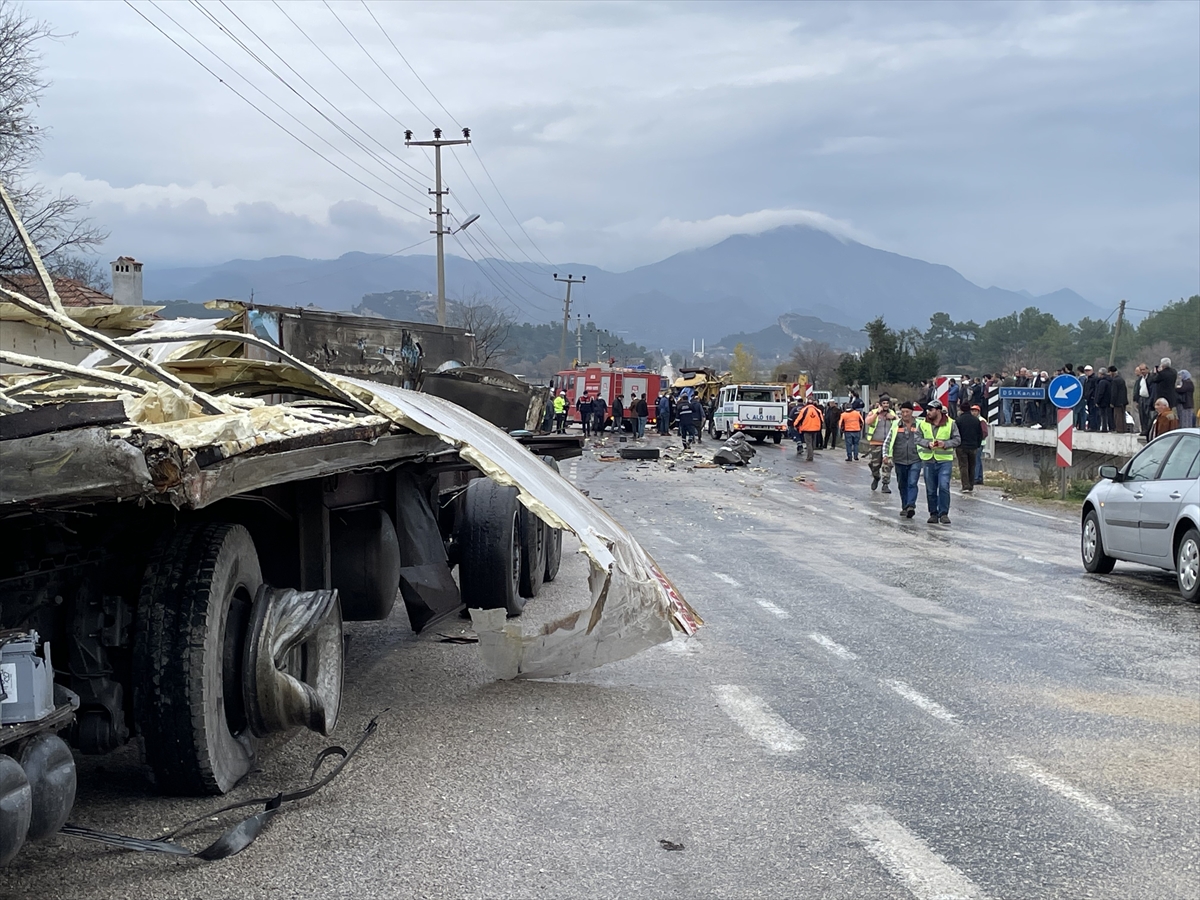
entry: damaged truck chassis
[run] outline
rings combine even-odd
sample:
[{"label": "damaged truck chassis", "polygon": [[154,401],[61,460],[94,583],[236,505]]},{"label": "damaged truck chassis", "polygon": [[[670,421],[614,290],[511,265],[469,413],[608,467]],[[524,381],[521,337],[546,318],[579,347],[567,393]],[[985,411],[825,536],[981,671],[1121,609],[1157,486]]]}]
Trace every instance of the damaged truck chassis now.
[{"label": "damaged truck chassis", "polygon": [[[302,727],[328,734],[338,722],[343,680],[343,622],[388,619],[398,594],[416,632],[469,606],[484,661],[497,677],[555,675],[603,664],[696,629],[700,621],[660,569],[624,528],[557,473],[557,460],[581,454],[581,438],[523,432],[521,422],[540,418],[539,407],[508,395],[525,390],[510,376],[470,370],[447,374],[437,387],[483,412],[502,410],[511,435],[455,402],[407,387],[419,383],[421,349],[408,326],[382,338],[403,350],[371,345],[373,325],[307,316],[328,335],[345,333],[340,361],[327,338],[305,341],[305,316],[282,311],[221,320],[142,321],[115,337],[83,322],[128,322],[130,314],[65,311],[1,184],[0,196],[41,281],[48,303],[0,287],[0,321],[52,334],[68,359],[20,352],[12,328],[0,355],[0,580],[0,866],[26,843],[59,832],[75,803],[76,771],[72,751],[102,755],[136,738],[160,791],[212,795],[228,791],[250,772],[264,737]],[[564,529],[574,533],[589,564],[588,603],[529,634],[508,623],[559,569]]]},{"label": "damaged truck chassis", "polygon": [[[117,438],[107,425],[81,423],[126,418],[118,401],[82,401],[43,406],[3,417],[0,450],[4,469],[0,534],[0,641],[36,633],[56,652],[38,668],[61,674],[48,690],[55,716],[75,719],[65,735],[83,754],[105,754],[138,735],[160,791],[190,794],[225,793],[250,770],[261,737],[300,726],[328,734],[337,721],[342,682],[342,621],[385,620],[399,592],[415,631],[464,607],[503,608],[512,616],[558,572],[562,535],[519,504],[516,489],[477,477],[455,448],[428,434],[392,434],[379,424],[329,430],[269,444],[263,451],[226,458],[208,448],[185,454],[170,440],[135,431]],[[0,865],[14,855],[22,843],[58,831],[71,809],[74,780],[71,752],[53,730],[4,725],[0,729],[0,797]],[[6,703],[23,700],[24,679],[5,679]],[[461,573],[462,593],[450,570],[460,559],[472,561]],[[548,454],[576,454],[579,447],[558,441]],[[19,765],[33,753],[45,758],[33,773]],[[0,656],[12,672],[31,656]]]}]

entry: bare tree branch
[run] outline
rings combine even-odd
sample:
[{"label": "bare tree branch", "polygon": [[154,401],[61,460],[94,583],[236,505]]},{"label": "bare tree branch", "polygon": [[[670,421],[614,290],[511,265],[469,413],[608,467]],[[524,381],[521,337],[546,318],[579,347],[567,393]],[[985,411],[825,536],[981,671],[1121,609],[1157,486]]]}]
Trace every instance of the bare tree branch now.
[{"label": "bare tree branch", "polygon": [[470,331],[475,336],[475,357],[469,362],[477,366],[494,366],[503,358],[505,348],[514,320],[510,314],[477,294],[473,294],[463,300],[455,301],[449,305],[448,314],[449,324]]},{"label": "bare tree branch", "polygon": [[810,382],[823,389],[833,384],[841,357],[828,343],[817,341],[806,341],[797,345],[793,350],[791,356],[792,363],[800,370],[808,373]]},{"label": "bare tree branch", "polygon": [[[32,167],[40,157],[45,132],[35,123],[34,112],[47,83],[42,75],[42,61],[38,46],[42,40],[58,37],[47,23],[31,18],[18,6],[8,0],[0,0],[0,179],[5,183],[32,239],[50,268],[56,268],[62,258],[92,251],[109,236],[83,214],[88,205],[74,196],[60,193],[55,197],[45,186],[28,182]],[[27,271],[30,265],[19,239],[7,221],[0,223],[0,273]]]}]

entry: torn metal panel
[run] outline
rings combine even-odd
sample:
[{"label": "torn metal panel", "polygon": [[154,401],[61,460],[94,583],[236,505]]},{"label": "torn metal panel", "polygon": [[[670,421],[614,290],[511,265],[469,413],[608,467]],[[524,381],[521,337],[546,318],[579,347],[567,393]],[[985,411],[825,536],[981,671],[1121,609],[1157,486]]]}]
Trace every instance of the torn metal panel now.
[{"label": "torn metal panel", "polygon": [[535,431],[540,427],[545,413],[547,389],[523,382],[515,376],[494,368],[461,366],[424,374],[421,384],[422,391],[448,400],[467,409],[506,431],[523,430]]},{"label": "torn metal panel", "polygon": [[125,499],[157,493],[147,460],[142,450],[123,440],[112,438],[107,428],[89,427],[56,434],[44,434],[5,443],[0,471],[0,505],[11,504],[51,505],[57,500],[75,504],[98,500]]},{"label": "torn metal panel", "polygon": [[472,611],[484,659],[497,678],[542,677],[566,674],[624,658],[671,639],[674,628],[692,634],[701,621],[658,565],[616,520],[577,490],[573,485],[508,435],[468,411],[438,397],[345,378],[346,382],[375,394],[375,409],[417,432],[431,434],[458,448],[461,456],[497,482],[518,487],[521,502],[552,526],[569,530],[579,538],[590,563],[591,606],[548,624],[538,634],[525,634],[507,621],[503,610]]}]

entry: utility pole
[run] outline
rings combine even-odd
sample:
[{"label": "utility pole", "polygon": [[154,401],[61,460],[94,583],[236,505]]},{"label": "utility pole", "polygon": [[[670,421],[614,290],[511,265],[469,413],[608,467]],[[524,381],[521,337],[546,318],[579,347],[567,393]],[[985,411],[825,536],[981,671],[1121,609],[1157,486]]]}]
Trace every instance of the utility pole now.
[{"label": "utility pole", "polygon": [[[571,288],[574,283],[582,283],[586,281],[586,275],[577,280],[569,272],[565,280],[561,278],[554,272],[553,277],[555,281],[567,283],[566,295],[564,303],[564,311],[562,331],[560,343],[560,371],[566,369],[565,362],[566,344],[569,321],[571,298]],[[576,358],[581,354],[581,348]]]},{"label": "utility pole", "polygon": [[582,317],[577,314],[577,328],[576,335],[577,351],[575,359],[578,364],[582,364]]},{"label": "utility pole", "polygon": [[435,151],[435,189],[427,192],[436,197],[436,208],[430,210],[430,214],[436,216],[436,229],[432,233],[437,237],[437,284],[438,290],[437,321],[440,326],[446,326],[445,272],[444,263],[444,235],[451,232],[443,228],[443,216],[447,211],[443,205],[443,196],[450,192],[443,189],[442,181],[441,148],[445,146],[464,145],[470,143],[470,129],[462,128],[463,139],[442,139],[442,129],[436,127],[433,131],[434,139],[430,141],[412,141],[412,130],[405,130],[406,146],[418,146],[433,147]]},{"label": "utility pole", "polygon": [[1116,322],[1112,344],[1108,361],[1109,367],[1113,366],[1117,349],[1117,345],[1121,330],[1127,300],[1123,299],[1119,303],[1118,317]]}]

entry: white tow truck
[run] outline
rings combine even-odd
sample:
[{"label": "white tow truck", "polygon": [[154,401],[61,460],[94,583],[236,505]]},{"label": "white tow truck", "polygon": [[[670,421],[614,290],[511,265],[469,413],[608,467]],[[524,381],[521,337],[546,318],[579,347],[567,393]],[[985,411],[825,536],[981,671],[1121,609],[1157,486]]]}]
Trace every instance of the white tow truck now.
[{"label": "white tow truck", "polygon": [[774,443],[779,444],[787,430],[787,389],[782,385],[760,384],[733,384],[721,388],[714,414],[714,431],[717,437],[740,431],[762,444],[769,436]]}]

